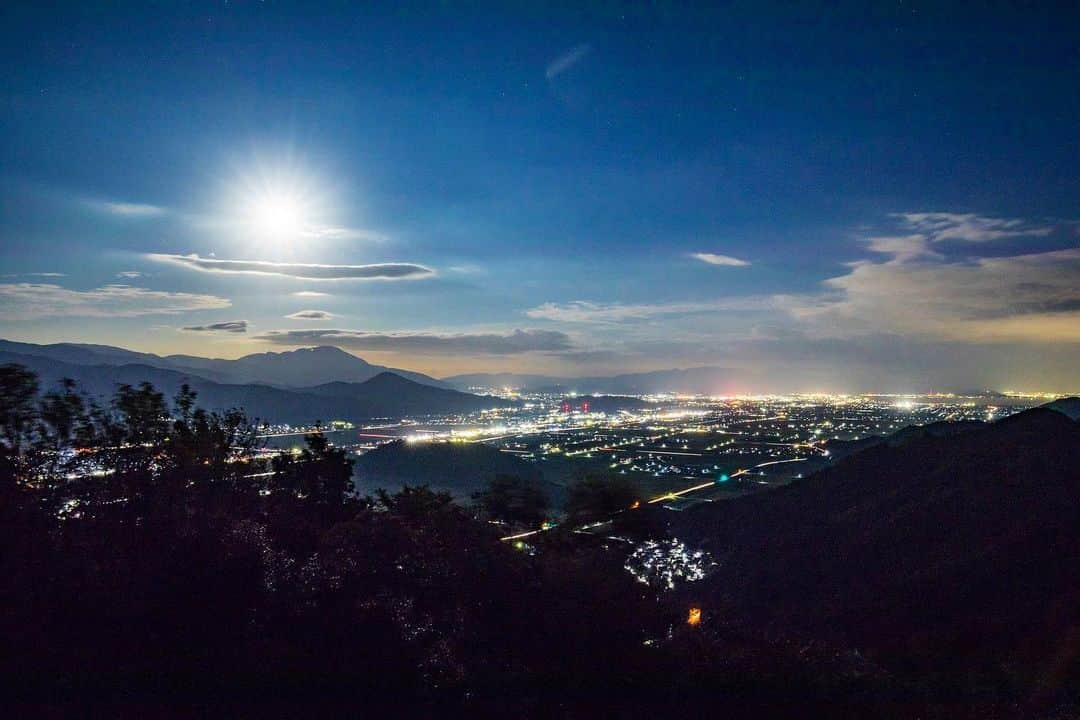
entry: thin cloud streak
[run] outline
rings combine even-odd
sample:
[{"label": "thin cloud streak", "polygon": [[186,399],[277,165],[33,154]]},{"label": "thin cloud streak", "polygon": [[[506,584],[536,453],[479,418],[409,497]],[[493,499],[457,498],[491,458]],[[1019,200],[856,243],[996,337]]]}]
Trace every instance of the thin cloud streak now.
[{"label": "thin cloud streak", "polygon": [[232,303],[227,299],[209,295],[158,291],[118,284],[112,284],[88,291],[70,290],[54,284],[17,283],[13,284],[0,284],[0,300],[8,317],[19,319],[55,317],[95,317],[106,318],[178,314],[193,311],[229,308]]},{"label": "thin cloud streak", "polygon": [[327,311],[317,310],[301,310],[285,316],[286,319],[301,320],[325,320],[334,318],[337,316]]},{"label": "thin cloud streak", "polygon": [[411,263],[385,263],[361,265],[338,265],[283,263],[254,260],[231,260],[201,257],[197,255],[148,254],[148,258],[154,261],[168,263],[203,272],[230,274],[248,274],[278,276],[309,280],[406,280],[433,276],[434,272],[431,268]]},{"label": "thin cloud streak", "polygon": [[591,52],[592,48],[590,44],[586,43],[582,43],[572,48],[549,63],[545,71],[545,76],[547,80],[551,81],[559,75],[567,71],[577,64]]},{"label": "thin cloud streak", "polygon": [[718,266],[745,267],[752,264],[748,261],[726,255],[704,252],[697,253],[691,253],[691,257],[707,264]]},{"label": "thin cloud streak", "polygon": [[407,352],[430,355],[512,355],[537,352],[559,352],[573,348],[570,337],[562,332],[550,330],[516,330],[506,333],[464,333],[452,334],[421,332],[373,332],[353,330],[328,329],[324,330],[289,330],[269,331],[257,336],[253,339],[274,344],[292,346],[332,345],[342,348],[380,352]]},{"label": "thin cloud streak", "polygon": [[774,307],[769,297],[749,296],[698,301],[646,304],[600,303],[585,301],[574,301],[566,303],[545,303],[524,312],[530,318],[572,323],[615,324],[644,321],[660,317],[731,311],[750,311],[770,309]]},{"label": "thin cloud streak", "polygon": [[354,240],[372,242],[384,242],[388,239],[386,235],[374,231],[356,228],[328,226],[309,226],[300,231],[301,237],[322,240]]},{"label": "thin cloud streak", "polygon": [[209,332],[213,333],[217,332],[230,333],[246,333],[248,325],[247,320],[240,320],[238,321],[229,321],[197,326],[187,326],[180,329],[185,332]]},{"label": "thin cloud streak", "polygon": [[140,203],[102,201],[95,201],[88,203],[94,208],[103,213],[117,216],[135,218],[143,218],[163,215],[167,213],[166,208],[155,205]]}]

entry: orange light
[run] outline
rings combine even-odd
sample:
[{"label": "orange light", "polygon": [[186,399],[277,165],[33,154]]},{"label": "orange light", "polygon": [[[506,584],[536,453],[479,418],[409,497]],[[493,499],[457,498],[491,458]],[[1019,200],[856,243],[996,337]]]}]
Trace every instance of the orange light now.
[{"label": "orange light", "polygon": [[701,615],[702,613],[701,608],[693,607],[689,609],[687,623],[691,626],[698,626],[701,622]]},{"label": "orange light", "polygon": [[640,506],[640,502],[639,500],[635,500],[631,506],[630,505],[631,509],[638,509]]}]

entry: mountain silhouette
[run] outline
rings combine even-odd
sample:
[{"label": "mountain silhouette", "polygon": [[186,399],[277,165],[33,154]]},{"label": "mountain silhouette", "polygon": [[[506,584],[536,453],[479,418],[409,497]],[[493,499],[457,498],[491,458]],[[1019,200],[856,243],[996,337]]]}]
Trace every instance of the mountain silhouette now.
[{"label": "mountain silhouette", "polygon": [[390,371],[416,382],[441,387],[443,383],[424,374],[371,364],[358,357],[332,346],[324,346],[287,351],[250,354],[233,360],[181,355],[161,356],[102,345],[64,343],[45,345],[0,340],[0,352],[10,352],[82,365],[115,365],[138,364],[195,375],[220,383],[239,384],[257,383],[292,388],[302,388],[335,381],[363,382],[383,372]]},{"label": "mountain silhouette", "polygon": [[513,406],[512,402],[489,396],[480,396],[454,390],[429,386],[410,380],[392,372],[383,371],[363,383],[333,382],[307,388],[305,392],[322,397],[353,401],[370,417],[397,415],[408,415],[415,416],[432,414],[469,413],[491,408]]},{"label": "mountain silhouette", "polygon": [[17,363],[36,372],[43,389],[53,387],[63,378],[75,379],[83,391],[99,400],[109,399],[119,384],[136,385],[146,381],[171,398],[185,383],[197,392],[200,405],[208,410],[244,409],[252,419],[293,424],[308,424],[318,420],[345,420],[357,422],[373,418],[397,418],[419,413],[435,415],[457,414],[507,405],[507,401],[424,385],[385,371],[364,383],[335,383],[304,389],[289,389],[258,383],[234,384],[217,382],[193,373],[160,368],[144,364],[118,364],[80,365],[39,356],[0,351],[0,364]]}]

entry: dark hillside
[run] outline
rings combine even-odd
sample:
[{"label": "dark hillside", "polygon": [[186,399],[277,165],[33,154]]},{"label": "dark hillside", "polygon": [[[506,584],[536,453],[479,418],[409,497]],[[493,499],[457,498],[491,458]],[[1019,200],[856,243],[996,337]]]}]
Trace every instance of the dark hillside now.
[{"label": "dark hillside", "polygon": [[979,429],[943,437],[927,434],[895,447],[887,443],[865,450],[799,483],[764,494],[698,508],[682,515],[680,532],[712,549],[722,564],[705,592],[714,608],[744,623],[795,636],[811,637],[861,650],[895,670],[962,684],[967,690],[985,684],[1014,689],[1019,698],[1061,690],[1080,676],[1080,426],[1059,413],[1035,408]]},{"label": "dark hillside", "polygon": [[1074,420],[1080,419],[1080,397],[1066,397],[1047,403],[1043,407],[1060,412]]}]

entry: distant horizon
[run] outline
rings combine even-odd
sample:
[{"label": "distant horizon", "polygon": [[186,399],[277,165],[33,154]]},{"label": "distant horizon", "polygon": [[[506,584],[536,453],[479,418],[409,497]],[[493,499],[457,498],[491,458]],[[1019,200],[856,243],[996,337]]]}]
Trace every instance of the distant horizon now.
[{"label": "distant horizon", "polygon": [[[475,376],[503,376],[536,377],[554,381],[571,383],[584,380],[611,379],[620,377],[710,370],[732,373],[732,369],[717,365],[659,367],[633,372],[604,372],[579,375],[556,375],[505,370],[488,372],[444,374],[419,370],[411,367],[394,367],[371,361],[365,356],[331,345],[320,345],[284,350],[265,350],[232,357],[220,357],[183,353],[161,354],[143,350],[100,343],[88,343],[72,341],[61,341],[53,343],[36,343],[0,337],[0,343],[8,342],[40,346],[65,345],[114,349],[157,356],[162,359],[188,357],[209,360],[230,361],[259,355],[287,355],[301,350],[334,349],[374,366],[383,367],[386,372],[404,371],[423,374],[440,381],[450,381]],[[716,393],[715,397],[799,396],[829,395],[834,396],[852,395],[907,396],[976,396],[988,394],[1025,397],[1058,398],[1080,395],[1080,388],[1068,389],[1035,388],[1014,386],[997,388],[968,386],[951,388],[896,389],[878,388],[838,389],[803,388],[799,389],[771,390],[761,387],[738,392]],[[581,388],[585,392],[589,392],[589,388]],[[565,388],[569,392],[575,388]]]}]

